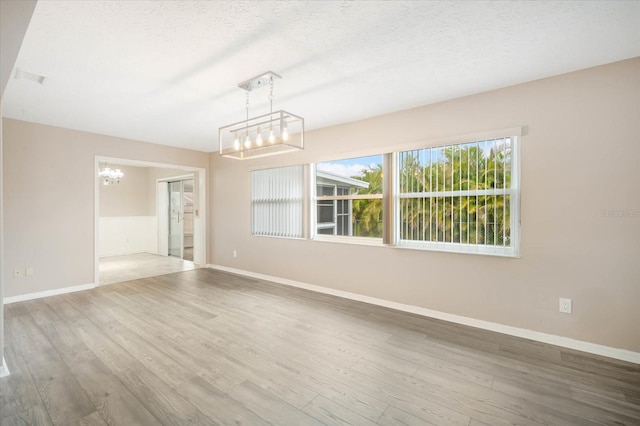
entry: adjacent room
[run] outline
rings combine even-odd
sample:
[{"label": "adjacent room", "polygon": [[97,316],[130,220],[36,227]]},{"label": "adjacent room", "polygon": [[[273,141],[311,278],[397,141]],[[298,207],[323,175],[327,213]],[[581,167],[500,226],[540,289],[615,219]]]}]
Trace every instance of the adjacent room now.
[{"label": "adjacent room", "polygon": [[526,425],[640,425],[640,2],[636,1],[128,1],[0,0],[0,425]]},{"label": "adjacent room", "polygon": [[104,161],[99,163],[99,187],[96,210],[99,214],[98,233],[99,285],[109,284],[169,273],[194,269],[194,212],[194,173],[187,170],[176,170],[168,168],[133,166]]}]

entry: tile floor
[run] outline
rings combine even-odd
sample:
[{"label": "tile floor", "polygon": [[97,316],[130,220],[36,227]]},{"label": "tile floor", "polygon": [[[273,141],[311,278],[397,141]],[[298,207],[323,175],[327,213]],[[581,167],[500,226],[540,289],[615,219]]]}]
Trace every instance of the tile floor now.
[{"label": "tile floor", "polygon": [[193,262],[170,256],[162,256],[146,253],[140,253],[129,255],[104,257],[100,258],[99,273],[99,281],[100,285],[110,284],[176,272],[191,270],[196,268]]}]

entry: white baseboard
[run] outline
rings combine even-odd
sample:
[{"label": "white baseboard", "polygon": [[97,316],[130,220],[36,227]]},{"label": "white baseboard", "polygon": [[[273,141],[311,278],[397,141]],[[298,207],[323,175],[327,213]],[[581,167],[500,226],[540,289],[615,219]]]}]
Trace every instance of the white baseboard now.
[{"label": "white baseboard", "polygon": [[96,285],[92,283],[93,284],[89,284],[67,287],[57,289],[15,296],[9,297],[5,297],[3,300],[3,304],[9,304],[24,301],[36,299],[68,293],[87,290],[92,289],[96,287]]},{"label": "white baseboard", "polygon": [[640,353],[624,349],[615,348],[565,337],[491,322],[404,304],[348,292],[258,273],[209,263],[207,267],[260,279],[331,295],[420,315],[492,331],[585,352],[634,363],[640,364]]},{"label": "white baseboard", "polygon": [[2,364],[0,364],[0,378],[2,378],[10,375],[10,372],[7,365],[5,360],[3,356],[2,360]]}]

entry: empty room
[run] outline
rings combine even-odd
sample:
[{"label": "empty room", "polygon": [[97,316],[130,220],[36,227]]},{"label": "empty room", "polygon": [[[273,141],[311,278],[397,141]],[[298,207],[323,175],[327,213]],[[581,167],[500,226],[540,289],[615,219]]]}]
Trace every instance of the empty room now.
[{"label": "empty room", "polygon": [[640,1],[113,1],[0,0],[0,425],[434,425],[438,426],[565,425],[640,425]]}]

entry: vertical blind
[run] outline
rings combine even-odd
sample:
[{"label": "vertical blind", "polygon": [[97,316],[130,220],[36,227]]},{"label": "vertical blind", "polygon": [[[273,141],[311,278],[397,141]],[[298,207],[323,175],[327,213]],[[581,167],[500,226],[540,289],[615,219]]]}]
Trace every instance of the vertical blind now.
[{"label": "vertical blind", "polygon": [[252,171],[252,234],[257,235],[296,238],[303,238],[304,173],[302,165]]}]

